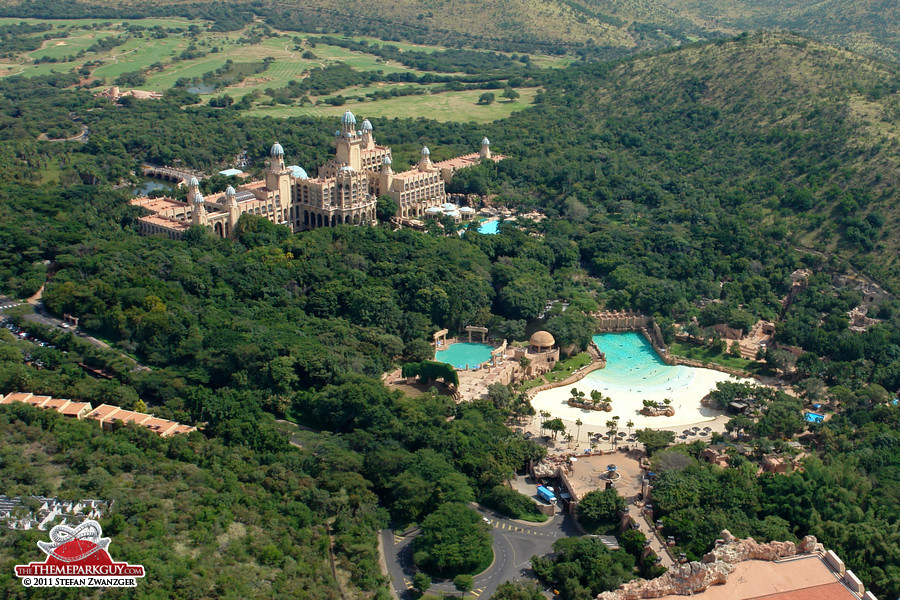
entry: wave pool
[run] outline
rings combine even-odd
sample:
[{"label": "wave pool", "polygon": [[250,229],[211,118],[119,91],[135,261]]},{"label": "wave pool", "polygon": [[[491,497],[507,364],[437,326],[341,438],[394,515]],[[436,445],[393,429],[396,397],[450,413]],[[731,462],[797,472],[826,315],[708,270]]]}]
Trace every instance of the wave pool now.
[{"label": "wave pool", "polygon": [[[710,369],[668,365],[663,362],[643,336],[637,333],[596,334],[592,339],[607,357],[606,367],[592,372],[576,383],[539,392],[531,402],[536,411],[547,410],[554,416],[573,421],[577,419],[601,428],[614,416],[620,416],[619,430],[624,430],[629,419],[635,423],[634,428],[650,427],[665,428],[709,421],[722,413],[702,406],[700,400],[721,381],[734,380],[733,376]],[[573,386],[589,397],[592,390],[596,390],[611,401],[612,412],[588,410],[567,405]],[[675,415],[671,417],[650,417],[639,414],[645,399],[660,402],[668,398],[675,409]]]}]

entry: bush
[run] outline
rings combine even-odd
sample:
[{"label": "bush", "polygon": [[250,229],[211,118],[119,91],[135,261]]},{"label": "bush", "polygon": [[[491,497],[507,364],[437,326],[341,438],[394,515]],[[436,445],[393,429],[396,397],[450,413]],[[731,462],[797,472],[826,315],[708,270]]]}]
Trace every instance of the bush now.
[{"label": "bush", "polygon": [[532,499],[514,490],[504,486],[498,485],[488,491],[482,499],[482,503],[512,518],[540,522],[545,521],[547,517],[538,511],[536,504]]},{"label": "bush", "polygon": [[603,490],[594,490],[585,495],[577,506],[577,518],[587,530],[603,532],[614,530],[618,527],[619,515],[626,507],[625,499],[620,496],[615,488],[611,488]]},{"label": "bush", "polygon": [[489,525],[484,522],[479,514],[464,504],[458,503],[446,503],[441,505],[422,522],[420,535],[414,541],[414,560],[419,567],[425,571],[443,577],[453,577],[460,574],[472,574],[480,572],[488,566],[492,559],[492,538]]}]

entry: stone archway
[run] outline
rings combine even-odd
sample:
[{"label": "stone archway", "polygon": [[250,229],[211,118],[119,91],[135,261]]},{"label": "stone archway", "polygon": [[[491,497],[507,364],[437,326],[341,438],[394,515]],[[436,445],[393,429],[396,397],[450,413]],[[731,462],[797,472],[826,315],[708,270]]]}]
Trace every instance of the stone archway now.
[{"label": "stone archway", "polygon": [[225,237],[223,227],[223,223],[219,222],[214,225],[214,232],[220,237]]},{"label": "stone archway", "polygon": [[360,219],[359,214],[355,214],[353,217],[353,223],[354,225],[358,225],[360,223]]},{"label": "stone archway", "polygon": [[317,223],[317,227],[321,227],[323,226],[323,222],[322,215],[320,214],[318,214],[316,219]]}]

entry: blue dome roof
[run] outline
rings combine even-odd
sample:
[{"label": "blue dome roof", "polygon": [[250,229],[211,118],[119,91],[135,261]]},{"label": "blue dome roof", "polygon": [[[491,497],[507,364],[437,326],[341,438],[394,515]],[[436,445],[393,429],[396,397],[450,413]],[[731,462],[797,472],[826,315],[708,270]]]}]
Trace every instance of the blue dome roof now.
[{"label": "blue dome roof", "polygon": [[368,132],[373,130],[373,126],[372,125],[368,119],[365,119],[362,124],[360,129],[364,132]]},{"label": "blue dome roof", "polygon": [[226,197],[235,197],[236,195],[236,191],[233,187],[229,185],[226,189],[225,192]]},{"label": "blue dome roof", "polygon": [[484,137],[482,141],[482,146],[489,146],[490,144],[490,142],[488,138],[486,137]]},{"label": "blue dome roof", "polygon": [[343,115],[341,119],[341,123],[345,125],[352,124],[356,124],[356,119],[352,112],[348,110]]},{"label": "blue dome roof", "polygon": [[338,137],[339,137],[341,133],[340,130],[336,130],[335,132],[335,136]]},{"label": "blue dome roof", "polygon": [[202,195],[198,192],[194,195],[193,199],[193,203],[196,204],[202,204],[204,200]]},{"label": "blue dome roof", "polygon": [[199,181],[196,176],[192,176],[190,179],[189,184],[190,187],[195,187],[199,186]]},{"label": "blue dome roof", "polygon": [[388,165],[392,165],[392,161],[391,157],[386,155],[383,159],[382,164]]},{"label": "blue dome roof", "polygon": [[296,165],[294,165],[287,168],[291,171],[292,176],[296,179],[309,179],[307,172],[302,168]]},{"label": "blue dome roof", "polygon": [[282,146],[276,141],[271,148],[270,153],[272,157],[280,156],[284,156],[284,151]]},{"label": "blue dome roof", "polygon": [[345,165],[339,169],[339,172],[344,173],[352,174],[355,172],[353,168],[354,167],[348,166],[350,165]]},{"label": "blue dome roof", "polygon": [[430,151],[427,146],[423,146],[421,153],[424,156],[430,156]]}]

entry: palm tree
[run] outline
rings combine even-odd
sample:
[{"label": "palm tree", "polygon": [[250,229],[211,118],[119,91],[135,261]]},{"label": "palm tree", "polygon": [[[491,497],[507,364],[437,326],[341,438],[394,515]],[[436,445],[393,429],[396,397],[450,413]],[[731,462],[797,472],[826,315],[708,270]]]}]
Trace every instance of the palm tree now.
[{"label": "palm tree", "polygon": [[627,429],[628,427],[628,432],[630,438],[631,436],[631,431],[634,426],[633,420],[629,419],[627,423],[626,424]]},{"label": "palm tree", "polygon": [[544,434],[545,427],[544,426],[546,420],[550,417],[550,413],[548,411],[542,410],[539,412],[541,419],[541,423],[540,432],[542,437]]},{"label": "palm tree", "polygon": [[574,439],[574,438],[570,433],[566,433],[564,437],[565,440],[571,449],[571,444]]},{"label": "palm tree", "polygon": [[608,433],[614,446],[618,445],[617,444],[617,440],[616,436],[617,428],[618,427],[617,422],[614,417],[613,419],[606,422],[606,425],[608,429]]},{"label": "palm tree", "polygon": [[580,440],[580,428],[583,424],[582,420],[580,418],[575,421],[576,428],[577,426],[577,431],[576,440]]}]

